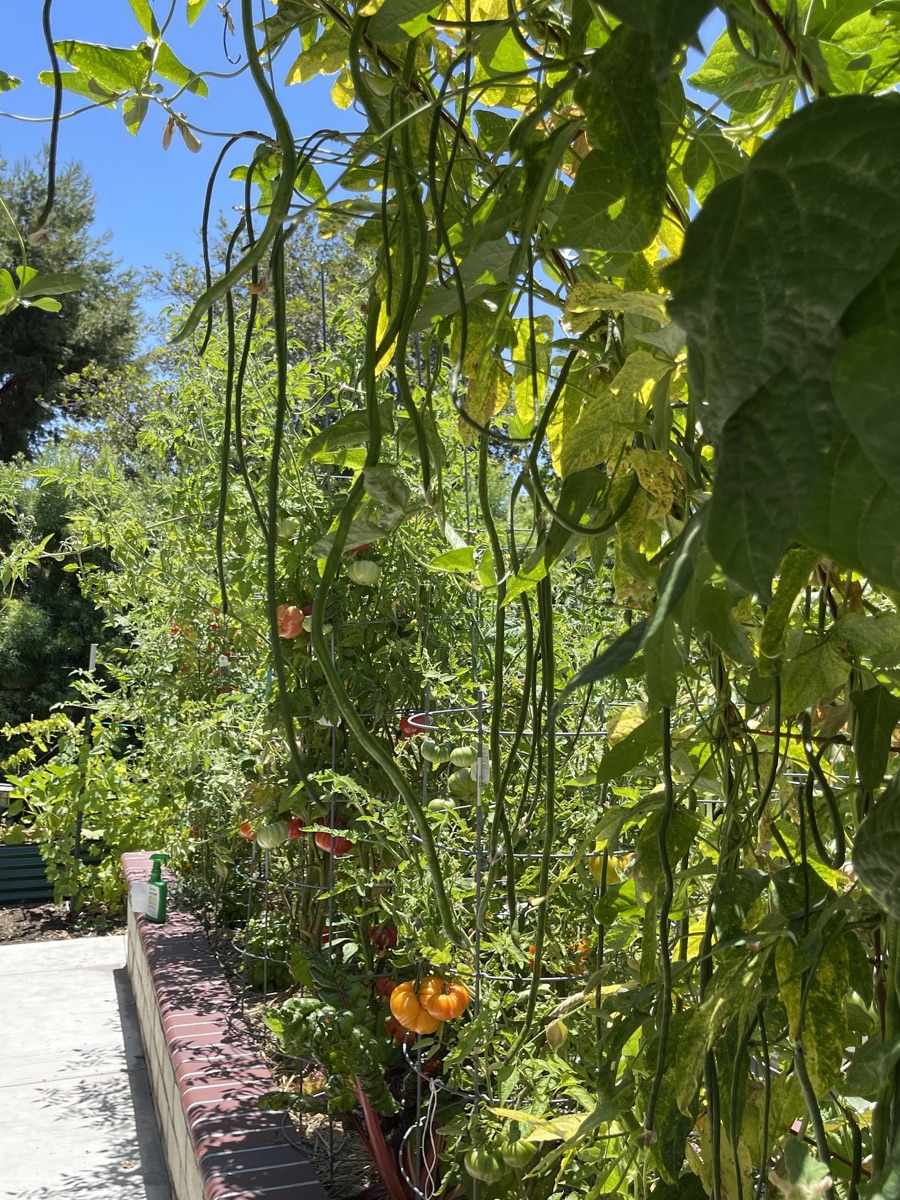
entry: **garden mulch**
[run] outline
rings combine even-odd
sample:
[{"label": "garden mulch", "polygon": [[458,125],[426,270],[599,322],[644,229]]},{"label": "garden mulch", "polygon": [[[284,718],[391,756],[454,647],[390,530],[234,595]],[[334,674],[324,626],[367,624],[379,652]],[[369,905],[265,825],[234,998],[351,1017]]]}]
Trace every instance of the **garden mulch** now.
[{"label": "garden mulch", "polygon": [[119,918],[74,916],[63,904],[45,903],[25,906],[9,905],[0,906],[0,946],[14,943],[63,940],[73,938],[95,937],[124,932],[124,924]]}]

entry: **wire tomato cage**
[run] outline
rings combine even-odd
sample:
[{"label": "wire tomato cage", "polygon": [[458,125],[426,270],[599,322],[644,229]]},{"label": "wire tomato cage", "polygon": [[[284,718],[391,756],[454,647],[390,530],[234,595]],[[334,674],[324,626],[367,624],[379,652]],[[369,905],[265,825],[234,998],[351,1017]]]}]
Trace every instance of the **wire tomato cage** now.
[{"label": "wire tomato cage", "polygon": [[[441,1195],[441,1152],[449,1143],[465,1149],[464,1123],[499,1100],[498,1072],[529,1020],[531,1041],[545,1041],[541,1020],[567,999],[585,992],[611,952],[596,902],[615,889],[629,886],[628,851],[613,844],[598,851],[594,832],[610,804],[609,790],[588,778],[606,729],[604,712],[621,701],[610,695],[599,707],[600,721],[587,720],[587,703],[574,722],[564,714],[549,728],[544,707],[523,691],[517,712],[507,699],[497,704],[478,662],[489,645],[481,631],[480,599],[469,599],[471,701],[459,705],[432,704],[432,685],[423,678],[422,704],[386,713],[372,706],[359,714],[370,730],[392,731],[396,762],[415,784],[463,937],[450,962],[429,963],[429,914],[423,836],[399,795],[380,794],[366,802],[336,781],[353,773],[348,732],[340,717],[323,717],[303,673],[295,674],[299,707],[294,726],[303,744],[316,746],[322,772],[333,780],[324,791],[323,842],[346,829],[353,848],[344,855],[317,848],[311,823],[275,849],[232,836],[230,860],[197,873],[211,882],[205,904],[215,935],[230,954],[243,1006],[252,1015],[260,1006],[278,1008],[290,993],[316,994],[293,975],[299,942],[365,990],[381,1038],[390,981],[436,968],[463,981],[473,997],[467,1013],[414,1043],[401,1036],[396,1050],[384,1055],[384,1075],[399,1112],[382,1117],[382,1132],[408,1191],[422,1200]],[[313,1116],[324,1065],[314,1052],[290,1053],[278,1047],[275,1067],[304,1105],[299,1137],[289,1113],[285,1114],[285,1137],[314,1159],[322,1182],[336,1195],[373,1178],[360,1142],[348,1143],[347,1131],[359,1128],[359,1112],[321,1107]],[[347,678],[353,669],[343,650],[347,641],[391,624],[387,619],[336,619],[328,640],[331,663]],[[468,768],[430,762],[420,754],[421,743],[431,736],[475,748],[475,761]],[[556,836],[550,849],[543,843],[547,762],[556,755]],[[401,947],[375,948],[369,934],[390,924],[403,930]],[[463,794],[454,797],[449,780],[453,772],[470,777]],[[526,1104],[527,1080],[503,1102]],[[538,886],[543,865],[549,865],[550,886],[543,896]],[[547,928],[540,952],[536,927],[541,908]],[[572,1102],[560,1094],[549,1103],[565,1112]],[[479,1197],[479,1180],[465,1178],[473,1200]],[[505,676],[491,683],[503,692],[510,682]]]}]

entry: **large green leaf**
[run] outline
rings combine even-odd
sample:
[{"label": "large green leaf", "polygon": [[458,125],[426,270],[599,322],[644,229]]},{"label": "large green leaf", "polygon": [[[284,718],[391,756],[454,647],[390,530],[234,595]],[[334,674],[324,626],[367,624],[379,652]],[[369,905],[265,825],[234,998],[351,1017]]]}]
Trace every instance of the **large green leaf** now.
[{"label": "large green leaf", "polygon": [[717,937],[721,940],[750,932],[752,926],[751,915],[769,882],[769,876],[764,872],[750,867],[722,872],[716,884],[711,910],[714,917]]},{"label": "large green leaf", "polygon": [[856,835],[852,856],[852,862],[861,883],[872,895],[878,904],[892,917],[900,919],[900,776],[894,775],[876,804],[863,820]]},{"label": "large green leaf", "polygon": [[836,621],[834,627],[834,636],[846,644],[855,654],[868,657],[877,661],[877,665],[886,665],[884,660],[893,661],[900,651],[900,613],[884,613],[878,616],[851,612],[847,612]]},{"label": "large green leaf", "polygon": [[820,354],[815,361],[822,374],[817,377],[813,369],[802,374],[790,363],[731,416],[724,428],[717,452],[715,483],[710,511],[708,540],[711,552],[727,573],[748,591],[768,598],[773,575],[795,533],[797,525],[818,478],[822,456],[836,416],[826,379],[827,357]]},{"label": "large green leaf", "polygon": [[[555,519],[547,536],[528,556],[508,582],[504,605],[508,605],[525,591],[532,588],[549,573],[553,566],[580,536]],[[557,504],[557,510],[568,525],[578,524],[596,496],[603,477],[596,469],[588,469],[571,474],[563,483]]]},{"label": "large green leaf", "polygon": [[727,31],[723,31],[714,43],[701,67],[687,80],[691,87],[725,98],[732,104],[737,104],[742,112],[745,107],[739,102],[747,95],[757,96],[777,74],[777,68],[768,64],[772,62],[772,52],[776,50],[774,30],[768,39],[759,39],[760,55],[757,62],[738,53]]},{"label": "large green leaf", "polygon": [[119,93],[125,91],[138,91],[142,89],[148,70],[147,56],[138,48],[120,48],[72,40],[66,40],[54,43],[57,54],[83,75],[110,93]]},{"label": "large green leaf", "polygon": [[877,476],[869,459],[843,421],[839,422],[832,444],[824,459],[818,479],[799,523],[798,535],[802,541],[846,566],[859,570],[876,582],[893,589],[900,589],[900,558],[897,554],[896,530],[900,527],[900,496]]},{"label": "large green leaf", "polygon": [[592,150],[580,166],[575,182],[566,197],[552,236],[560,246],[597,249],[612,252],[640,250],[651,243],[661,223],[666,184],[666,146],[663,136],[649,37],[624,25],[617,28],[604,46],[591,57],[589,73],[575,88],[575,98],[585,112]]},{"label": "large green leaf", "polygon": [[664,707],[674,707],[677,701],[678,677],[684,662],[678,647],[675,623],[671,617],[667,617],[656,632],[647,635],[643,647],[645,683],[650,704]]},{"label": "large green leaf", "polygon": [[[706,1200],[701,1186],[694,1194],[687,1179],[679,1179],[684,1165],[686,1143],[696,1118],[696,1101],[690,1115],[683,1114],[677,1106],[678,1075],[673,1071],[666,1071],[662,1079],[655,1112],[654,1129],[656,1137],[651,1150],[651,1159],[659,1169],[664,1179],[674,1185],[678,1180],[677,1200]],[[684,1010],[674,1012],[670,1022],[668,1043],[666,1049],[671,1062],[677,1059],[680,1042],[691,1015]],[[665,1194],[657,1187],[651,1195],[658,1200]]]},{"label": "large green leaf", "polygon": [[815,53],[820,56],[832,89],[840,93],[869,92],[884,90],[897,82],[900,65],[900,39],[897,28],[890,20],[888,14],[865,11],[840,24],[839,28],[829,37],[817,36],[814,46]]},{"label": "large green leaf", "polygon": [[829,642],[818,642],[812,637],[804,636],[800,641],[792,658],[785,664],[782,674],[782,711],[784,715],[794,715],[818,704],[848,680],[851,667],[849,662],[841,656]]},{"label": "large green leaf", "polygon": [[[154,73],[184,89],[189,92],[205,98],[209,95],[207,83],[181,62],[166,43],[161,43],[155,49],[155,57],[153,61]],[[145,57],[149,60],[152,56],[152,48],[148,46]]]},{"label": "large green leaf", "polygon": [[38,272],[32,268],[18,268],[17,273],[20,279],[19,294],[23,297],[28,297],[36,295],[57,295],[69,293],[83,289],[88,285],[84,277],[74,273],[48,273]]},{"label": "large green leaf", "polygon": [[864,788],[872,792],[880,787],[887,767],[892,734],[900,719],[900,700],[879,683],[873,687],[851,693],[851,700],[857,716],[854,731],[854,740],[859,778]]},{"label": "large green leaf", "polygon": [[871,0],[812,0],[805,23],[805,31],[807,35],[817,39],[832,39],[838,31],[860,14],[867,13],[874,7]]},{"label": "large green leaf", "polygon": [[122,116],[127,129],[133,135],[137,134],[147,114],[149,107],[149,101],[147,96],[130,96],[125,99],[122,106]]},{"label": "large green leaf", "polygon": [[[361,410],[353,410],[339,418],[326,428],[313,436],[302,446],[299,456],[301,463],[306,464],[314,458],[339,448],[362,446],[369,440],[369,425],[366,413]],[[390,415],[383,410],[382,417]]]},{"label": "large green leaf", "polygon": [[629,772],[649,758],[660,749],[662,742],[662,723],[657,717],[645,721],[608,749],[604,755],[598,768],[596,782],[605,783],[621,779]]},{"label": "large green leaf", "polygon": [[882,325],[862,331],[848,338],[835,355],[831,369],[831,383],[836,404],[844,420],[878,475],[900,495],[900,461],[897,456],[897,448],[900,443],[900,325]]},{"label": "large green leaf", "polygon": [[672,315],[687,332],[690,372],[705,427],[716,437],[739,408],[790,365],[801,379],[805,373],[801,362],[834,346],[836,328],[845,309],[891,258],[900,239],[900,220],[895,199],[900,188],[900,95],[876,97],[842,97],[819,100],[786,120],[756,154],[742,175],[717,187],[687,231],[681,258],[664,272],[673,293]]},{"label": "large green leaf", "polygon": [[884,1042],[872,1038],[854,1051],[847,1069],[844,1084],[840,1090],[846,1095],[858,1096],[875,1100],[883,1088],[884,1082],[900,1059],[900,1035],[895,1035]]},{"label": "large green leaf", "polygon": [[19,299],[16,284],[8,270],[3,267],[0,271],[0,315],[6,315],[18,305]]},{"label": "large green leaf", "polygon": [[130,6],[144,33],[153,38],[159,38],[159,28],[149,0],[129,0]]},{"label": "large green leaf", "polygon": [[714,6],[714,0],[605,0],[604,7],[624,22],[649,35],[652,43],[654,66],[659,74],[667,73],[678,50],[693,40],[702,21]]},{"label": "large green leaf", "polygon": [[677,1056],[674,1063],[674,1072],[678,1080],[678,1107],[684,1113],[690,1112],[703,1075],[703,1067],[707,1054],[721,1035],[725,1026],[734,1022],[742,1026],[751,1007],[755,1004],[758,994],[758,980],[748,981],[748,972],[744,961],[720,968],[714,975],[702,1004],[691,1011],[686,1032],[679,1044]]},{"label": "large green leaf", "polygon": [[428,14],[440,7],[432,0],[384,0],[369,21],[367,32],[369,38],[375,45],[393,45],[415,37],[429,28]]},{"label": "large green leaf", "polygon": [[188,24],[191,25],[196,21],[206,4],[208,0],[187,0],[187,16]]},{"label": "large green leaf", "polygon": [[803,549],[792,549],[786,553],[779,568],[777,589],[773,600],[766,610],[759,642],[760,672],[766,674],[777,674],[784,648],[784,640],[793,606],[802,589],[808,584],[811,573],[818,559],[816,552]]},{"label": "large green leaf", "polygon": [[21,85],[21,79],[11,75],[4,71],[0,71],[0,93],[11,91]]},{"label": "large green leaf", "polygon": [[754,662],[753,647],[747,632],[731,611],[733,603],[724,589],[705,584],[700,591],[694,613],[694,629],[708,634],[723,653],[737,663],[748,665]]},{"label": "large green leaf", "polygon": [[[61,71],[60,76],[61,85],[64,89],[89,100],[96,104],[114,107],[114,101],[119,98],[122,89],[118,88],[111,91],[101,86],[89,76],[79,71]],[[54,86],[54,73],[48,70],[39,73],[39,82],[50,87]]]},{"label": "large green leaf", "polygon": [[749,159],[741,153],[735,144],[724,136],[718,126],[708,120],[701,123],[692,135],[691,140],[685,153],[682,168],[684,180],[700,202],[704,203],[715,186],[740,174],[749,163]]}]

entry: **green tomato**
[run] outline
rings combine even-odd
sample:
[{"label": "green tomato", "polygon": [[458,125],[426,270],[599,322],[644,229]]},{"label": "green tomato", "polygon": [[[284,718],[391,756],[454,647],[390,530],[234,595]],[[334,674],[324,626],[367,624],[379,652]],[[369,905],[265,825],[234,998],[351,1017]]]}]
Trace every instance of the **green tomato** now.
[{"label": "green tomato", "polygon": [[437,797],[428,802],[428,809],[436,813],[454,813],[456,810],[456,804],[452,799]]},{"label": "green tomato", "polygon": [[507,1141],[502,1143],[499,1148],[500,1157],[507,1166],[519,1170],[524,1170],[532,1160],[538,1148],[536,1143],[520,1138],[514,1141]]},{"label": "green tomato", "polygon": [[291,517],[286,517],[278,521],[277,526],[277,533],[280,538],[287,539],[295,538],[299,534],[301,527],[301,523],[297,518]]},{"label": "green tomato", "polygon": [[288,840],[289,834],[289,827],[286,821],[276,821],[262,827],[257,831],[256,840],[261,847],[267,850],[275,848]]},{"label": "green tomato", "polygon": [[476,794],[477,790],[476,782],[471,777],[469,770],[465,769],[459,769],[451,774],[448,781],[448,786],[452,795],[458,798],[470,798]]},{"label": "green tomato", "polygon": [[442,758],[443,750],[441,745],[427,738],[423,740],[420,748],[421,758],[431,764],[439,764],[448,760]]},{"label": "green tomato", "polygon": [[348,564],[348,576],[353,583],[362,586],[376,586],[380,578],[381,568],[377,562],[367,559],[355,559]]},{"label": "green tomato", "polygon": [[455,766],[459,768],[469,768],[473,766],[477,760],[478,756],[478,751],[477,747],[470,745],[454,747],[450,754],[450,762]]},{"label": "green tomato", "polygon": [[473,1178],[486,1183],[497,1182],[507,1174],[507,1168],[500,1157],[496,1154],[488,1150],[475,1147],[465,1155],[464,1163],[467,1173]]}]

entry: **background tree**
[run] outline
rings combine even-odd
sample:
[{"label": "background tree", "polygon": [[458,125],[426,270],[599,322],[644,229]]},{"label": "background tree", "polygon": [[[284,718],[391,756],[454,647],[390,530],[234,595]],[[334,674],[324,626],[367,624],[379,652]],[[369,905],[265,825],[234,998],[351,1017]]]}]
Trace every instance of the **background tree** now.
[{"label": "background tree", "polygon": [[[5,316],[0,327],[0,460],[9,461],[18,453],[32,454],[48,426],[63,411],[78,417],[80,408],[68,405],[66,377],[94,363],[111,370],[124,365],[134,354],[137,342],[138,276],[132,271],[122,271],[107,248],[108,235],[94,235],[95,198],[90,180],[82,165],[73,162],[58,175],[56,203],[45,241],[29,248],[29,265],[44,274],[78,273],[86,283],[80,291],[62,296],[60,313],[20,307]],[[47,175],[43,161],[26,161],[11,167],[0,161],[0,191],[18,228],[26,229],[44,202]],[[12,272],[21,262],[17,233],[4,214],[0,216],[0,265]]]},{"label": "background tree", "polygon": [[100,641],[105,622],[102,612],[82,591],[79,570],[109,566],[109,558],[96,549],[85,554],[73,541],[70,523],[74,500],[59,483],[49,480],[37,488],[29,470],[20,463],[5,466],[0,473],[0,554],[3,560],[2,578],[6,594],[0,602],[0,726],[47,716],[54,705],[79,699],[72,687],[73,673],[88,667],[90,643]]}]

